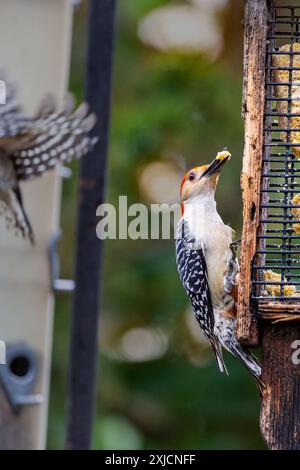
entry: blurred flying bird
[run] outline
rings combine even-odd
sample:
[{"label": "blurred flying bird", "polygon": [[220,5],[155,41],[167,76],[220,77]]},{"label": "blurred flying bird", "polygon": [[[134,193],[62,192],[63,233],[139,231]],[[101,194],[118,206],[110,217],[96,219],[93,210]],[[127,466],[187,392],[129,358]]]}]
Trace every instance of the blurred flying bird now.
[{"label": "blurred flying bird", "polygon": [[78,158],[88,153],[97,142],[97,138],[88,135],[93,128],[97,120],[94,114],[89,112],[89,106],[84,101],[74,112],[74,100],[72,95],[68,95],[64,106],[61,111],[57,110],[55,99],[50,95],[45,96],[36,115],[32,117],[25,116],[20,105],[15,98],[15,89],[13,85],[6,82],[6,103],[0,106],[0,196],[1,212],[5,213],[7,224],[33,243],[34,239],[32,227],[25,211],[19,183],[40,176],[60,163],[70,162],[73,157]]}]

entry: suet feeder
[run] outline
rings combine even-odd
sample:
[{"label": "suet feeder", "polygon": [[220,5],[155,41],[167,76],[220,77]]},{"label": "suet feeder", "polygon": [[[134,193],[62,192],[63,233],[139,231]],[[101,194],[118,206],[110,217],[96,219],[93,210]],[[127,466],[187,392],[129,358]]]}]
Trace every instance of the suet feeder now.
[{"label": "suet feeder", "polygon": [[253,346],[262,345],[263,381],[266,387],[262,396],[261,421],[262,434],[271,449],[300,449],[299,376],[299,366],[293,358],[295,343],[300,337],[300,235],[300,1],[294,5],[264,0],[247,0],[245,4],[244,37],[244,82],[243,113],[245,124],[245,144],[241,184],[243,193],[244,219],[241,253],[241,271],[239,285],[237,334],[241,343]]},{"label": "suet feeder", "polygon": [[[0,324],[0,357],[6,344],[6,364],[0,364],[0,449],[44,449],[46,445],[54,305],[54,295],[57,291],[73,292],[73,311],[70,344],[69,384],[67,398],[67,426],[65,447],[69,449],[90,449],[95,402],[96,367],[98,352],[98,327],[100,292],[100,278],[103,244],[96,236],[96,209],[104,200],[108,147],[114,28],[116,0],[90,0],[87,26],[88,40],[86,59],[85,99],[92,107],[98,119],[92,133],[100,138],[97,144],[81,163],[80,168],[75,282],[58,278],[59,268],[57,249],[61,187],[61,177],[67,173],[61,168],[27,184],[23,190],[29,217],[34,227],[37,243],[33,246],[15,237],[1,226],[0,234],[1,257],[0,272],[0,295],[1,301]],[[11,81],[17,84],[21,103],[25,103],[25,111],[32,115],[43,97],[50,92],[61,104],[67,92],[71,46],[73,7],[78,4],[78,0],[53,0],[48,2],[32,0],[1,0],[0,43],[1,66]]]}]

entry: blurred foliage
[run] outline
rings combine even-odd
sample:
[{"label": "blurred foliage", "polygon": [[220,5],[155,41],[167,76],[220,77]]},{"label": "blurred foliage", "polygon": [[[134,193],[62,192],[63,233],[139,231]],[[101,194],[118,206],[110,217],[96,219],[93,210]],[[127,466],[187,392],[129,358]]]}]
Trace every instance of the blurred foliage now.
[{"label": "blurred foliage", "polygon": [[[103,280],[103,295],[100,330],[97,405],[94,434],[94,448],[127,449],[147,448],[248,449],[263,448],[258,428],[259,400],[254,383],[240,364],[226,354],[230,376],[220,375],[207,344],[194,340],[200,332],[196,323],[189,329],[186,320],[187,299],[178,279],[175,263],[173,240],[112,240],[105,243],[105,266]],[[155,7],[166,4],[167,0],[128,0],[119,2],[110,155],[109,190],[108,200],[117,204],[119,195],[127,194],[129,202],[146,202],[138,185],[139,170],[150,162],[183,154],[187,167],[209,162],[225,145],[234,156],[222,175],[217,194],[220,214],[241,234],[241,197],[239,185],[243,137],[241,116],[242,56],[241,2],[236,10],[236,0],[231,1],[220,19],[225,39],[224,51],[218,61],[208,64],[201,55],[163,54],[144,46],[136,36],[138,21]],[[71,301],[62,295],[57,300],[55,324],[48,447],[61,449],[64,443],[65,421],[65,406]],[[120,353],[123,332],[136,327],[160,328],[168,340],[168,349],[160,358],[146,361],[128,361]],[[73,164],[74,178],[64,183],[62,215],[63,237],[61,244],[62,272],[64,276],[73,276],[74,228],[76,221],[76,183],[78,168]],[[87,2],[83,1],[75,16],[71,79],[71,88],[81,100],[83,85]],[[232,10],[239,11],[240,19],[232,21]]]}]

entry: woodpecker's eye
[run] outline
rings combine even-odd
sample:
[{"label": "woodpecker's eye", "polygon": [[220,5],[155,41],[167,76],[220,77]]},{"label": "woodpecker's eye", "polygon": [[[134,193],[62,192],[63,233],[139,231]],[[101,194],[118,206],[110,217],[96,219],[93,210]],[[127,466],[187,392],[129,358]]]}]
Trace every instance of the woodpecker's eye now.
[{"label": "woodpecker's eye", "polygon": [[195,174],[194,173],[190,173],[188,177],[188,181],[192,182],[193,181],[195,180]]}]

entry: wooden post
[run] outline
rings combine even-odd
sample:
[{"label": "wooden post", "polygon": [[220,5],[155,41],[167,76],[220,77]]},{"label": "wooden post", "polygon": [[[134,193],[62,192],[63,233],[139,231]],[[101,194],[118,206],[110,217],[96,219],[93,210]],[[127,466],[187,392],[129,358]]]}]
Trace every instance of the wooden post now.
[{"label": "wooden post", "polygon": [[263,351],[262,364],[263,373],[262,379],[266,387],[261,403],[261,413],[260,422],[261,432],[269,448],[273,450],[300,450],[300,363],[299,365],[300,353],[296,352],[300,350],[300,324],[293,322],[289,324],[273,324],[267,323],[264,328],[262,346]]},{"label": "wooden post", "polygon": [[238,292],[237,319],[237,336],[240,342],[249,346],[257,346],[259,341],[258,328],[256,316],[252,314],[250,302],[251,288],[251,270],[252,262],[256,249],[256,239],[259,220],[260,192],[263,146],[263,132],[265,89],[265,69],[267,30],[268,9],[267,0],[246,0],[245,4],[244,33],[244,79],[243,102],[243,113],[245,125],[245,140],[241,186],[243,194],[243,218],[244,222],[242,238],[240,279]]},{"label": "wooden post", "polygon": [[[260,426],[262,435],[270,449],[300,450],[300,327],[296,320],[299,320],[299,304],[282,301],[273,302],[267,301],[260,302],[257,306],[259,312],[253,312],[263,319],[281,320],[276,324],[263,320],[259,331],[256,316],[252,314],[250,301],[252,276],[251,272],[252,262],[257,246],[257,235],[260,235],[259,221],[260,213],[265,220],[264,211],[260,207],[264,202],[262,190],[268,187],[261,187],[262,161],[263,156],[265,92],[268,80],[265,73],[268,20],[273,9],[273,2],[265,0],[245,0],[245,11],[244,92],[243,111],[245,122],[245,146],[241,184],[243,192],[244,212],[244,222],[241,255],[241,271],[238,298],[238,311],[237,334],[240,341],[245,344],[256,345],[259,340],[259,333],[262,338],[262,378],[265,388],[261,397],[261,407]],[[256,264],[264,264],[264,259],[256,260]],[[263,185],[267,185],[266,177]],[[270,100],[268,106],[272,106]]]},{"label": "wooden post", "polygon": [[[13,232],[7,230],[1,217],[0,224],[0,297],[1,301],[0,318],[0,339],[8,344],[24,344],[36,354],[38,371],[35,389],[31,392],[42,395],[42,403],[32,406],[23,406],[18,414],[14,414],[0,386],[0,449],[45,449],[46,439],[52,340],[52,332],[54,301],[49,276],[48,243],[58,226],[61,182],[58,171],[53,171],[41,178],[25,183],[22,188],[26,210],[34,228],[36,243],[33,247],[21,238],[16,238]],[[8,80],[16,83],[19,98],[29,116],[33,114],[46,93],[51,93],[62,103],[67,87],[69,65],[72,21],[72,3],[68,0],[39,1],[35,0],[1,0],[0,31],[0,46],[1,68],[5,71]]]}]

